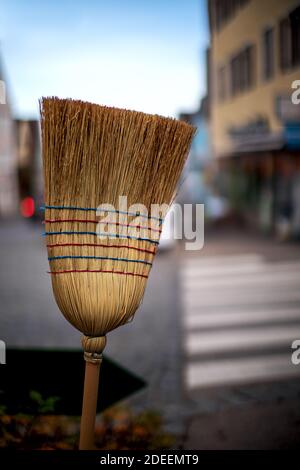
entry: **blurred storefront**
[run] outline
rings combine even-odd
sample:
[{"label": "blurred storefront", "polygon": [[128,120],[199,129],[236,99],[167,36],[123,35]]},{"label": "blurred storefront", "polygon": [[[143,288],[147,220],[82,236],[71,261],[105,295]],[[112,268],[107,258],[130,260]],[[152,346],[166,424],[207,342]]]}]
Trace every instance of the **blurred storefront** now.
[{"label": "blurred storefront", "polygon": [[14,124],[11,113],[7,85],[1,64],[1,57],[0,60],[0,75],[1,89],[0,112],[0,218],[15,216],[18,211],[18,203],[19,201],[17,179],[17,159],[16,136]]},{"label": "blurred storefront", "polygon": [[290,0],[210,0],[208,4],[211,38],[211,49],[209,66],[211,79],[210,116],[213,152],[218,168],[216,180],[218,189],[229,201],[232,212],[245,221],[267,232],[275,231],[283,237],[300,236],[300,105],[292,98],[293,92],[297,93],[295,80],[300,80],[300,1]]},{"label": "blurred storefront", "polygon": [[206,95],[202,100],[199,108],[200,109],[193,113],[181,113],[179,116],[180,119],[185,121],[194,126],[197,130],[191,146],[190,153],[187,161],[182,179],[182,183],[180,191],[180,196],[183,202],[187,203],[188,202],[195,203],[204,202],[207,194],[207,188],[205,184],[205,173],[207,165],[210,163],[211,157],[208,116],[208,100]]},{"label": "blurred storefront", "polygon": [[226,200],[216,189],[212,183],[214,168],[212,157],[212,145],[210,119],[211,81],[210,76],[211,70],[210,65],[210,47],[205,51],[206,67],[206,94],[201,100],[199,108],[195,113],[188,113],[184,112],[179,115],[180,119],[186,121],[197,129],[191,147],[189,156],[186,163],[181,182],[179,196],[179,202],[196,204],[200,203],[205,205],[205,217],[207,222],[214,222],[225,217],[227,210]]},{"label": "blurred storefront", "polygon": [[39,214],[39,206],[42,201],[43,189],[42,166],[39,123],[37,120],[16,120],[18,152],[18,177],[21,202],[21,214],[26,217],[31,217]]}]

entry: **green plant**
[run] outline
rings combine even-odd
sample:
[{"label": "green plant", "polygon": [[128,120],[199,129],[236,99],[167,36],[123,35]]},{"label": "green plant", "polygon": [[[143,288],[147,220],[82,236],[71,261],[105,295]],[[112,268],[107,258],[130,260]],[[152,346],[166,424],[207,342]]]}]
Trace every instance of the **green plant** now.
[{"label": "green plant", "polygon": [[39,414],[46,414],[53,413],[55,410],[56,403],[60,400],[60,398],[56,396],[49,397],[45,398],[42,397],[41,393],[35,390],[31,390],[29,394],[31,400],[32,400],[33,404],[36,409],[36,413]]}]

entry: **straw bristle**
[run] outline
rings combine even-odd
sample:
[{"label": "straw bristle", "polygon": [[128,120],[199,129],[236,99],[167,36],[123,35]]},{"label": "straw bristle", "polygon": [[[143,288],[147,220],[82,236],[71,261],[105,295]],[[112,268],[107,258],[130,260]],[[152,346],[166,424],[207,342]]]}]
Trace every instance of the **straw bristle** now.
[{"label": "straw bristle", "polygon": [[[144,204],[150,212],[151,204],[170,203],[187,155],[194,129],[185,123],[168,118],[77,101],[54,98],[44,98],[41,102],[41,114],[45,191],[45,229],[47,242],[50,265],[53,288],[58,305],[67,319],[87,336],[101,336],[125,322],[134,314],[142,299],[147,279],[156,248],[156,243],[151,241],[149,229],[143,228],[139,237],[109,238],[101,239],[95,235],[97,222],[101,219],[93,209],[104,203],[118,208],[119,196],[127,196],[129,204]],[[145,218],[143,227],[150,221]]]}]

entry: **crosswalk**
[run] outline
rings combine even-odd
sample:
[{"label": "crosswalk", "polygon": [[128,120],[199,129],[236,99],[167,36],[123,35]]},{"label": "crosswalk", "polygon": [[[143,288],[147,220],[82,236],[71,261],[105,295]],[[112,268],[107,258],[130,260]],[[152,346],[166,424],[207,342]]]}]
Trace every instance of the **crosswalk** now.
[{"label": "crosswalk", "polygon": [[278,380],[300,376],[300,365],[294,365],[291,360],[292,351],[291,344],[296,339],[300,339],[300,260],[270,262],[256,252],[242,255],[228,255],[212,257],[186,257],[181,267],[181,280],[185,360],[184,375],[187,389],[191,390],[204,387],[259,382],[269,380]]}]

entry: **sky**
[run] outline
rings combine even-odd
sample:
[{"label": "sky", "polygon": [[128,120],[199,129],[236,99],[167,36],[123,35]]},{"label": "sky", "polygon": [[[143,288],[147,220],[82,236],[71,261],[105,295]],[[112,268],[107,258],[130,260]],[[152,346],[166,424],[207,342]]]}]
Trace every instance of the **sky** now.
[{"label": "sky", "polygon": [[19,118],[30,119],[38,117],[38,99],[42,96],[56,96],[80,99],[102,104],[176,117],[179,111],[195,111],[205,91],[205,49],[208,44],[208,30],[206,10],[206,0],[56,0],[49,1],[30,0],[0,0],[0,52],[14,115]]}]

